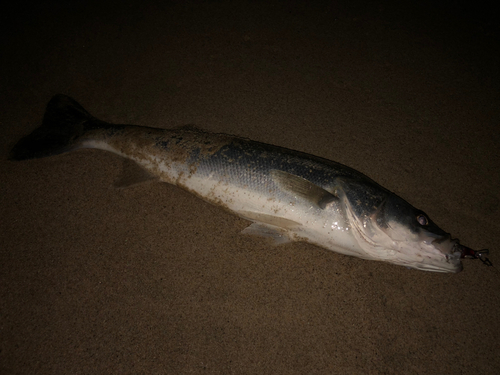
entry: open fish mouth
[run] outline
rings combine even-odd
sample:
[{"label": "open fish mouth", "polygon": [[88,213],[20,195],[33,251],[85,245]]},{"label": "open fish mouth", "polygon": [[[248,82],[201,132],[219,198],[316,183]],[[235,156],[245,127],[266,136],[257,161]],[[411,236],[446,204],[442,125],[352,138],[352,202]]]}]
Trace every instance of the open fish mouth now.
[{"label": "open fish mouth", "polygon": [[[449,248],[448,252],[445,252],[446,262],[450,264],[455,265],[456,269],[455,273],[456,272],[458,272],[462,271],[463,267],[462,263],[461,262],[462,254],[459,250],[457,246],[458,244],[458,240],[453,239],[455,240],[449,240],[447,247],[450,247]],[[439,248],[439,244],[435,247]]]},{"label": "open fish mouth", "polygon": [[460,252],[459,248],[456,246],[459,245],[459,241],[456,239],[451,239],[451,235],[447,235],[439,238],[435,239],[431,242],[433,246],[444,254],[447,255],[454,255],[458,252]]}]

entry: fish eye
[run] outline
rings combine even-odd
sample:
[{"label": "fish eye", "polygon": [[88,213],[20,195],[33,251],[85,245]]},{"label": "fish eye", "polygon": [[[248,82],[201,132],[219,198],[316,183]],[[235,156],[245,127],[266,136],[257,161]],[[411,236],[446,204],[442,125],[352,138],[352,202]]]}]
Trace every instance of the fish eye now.
[{"label": "fish eye", "polygon": [[419,224],[423,226],[428,225],[428,220],[426,216],[422,214],[421,214],[417,216],[417,220]]}]

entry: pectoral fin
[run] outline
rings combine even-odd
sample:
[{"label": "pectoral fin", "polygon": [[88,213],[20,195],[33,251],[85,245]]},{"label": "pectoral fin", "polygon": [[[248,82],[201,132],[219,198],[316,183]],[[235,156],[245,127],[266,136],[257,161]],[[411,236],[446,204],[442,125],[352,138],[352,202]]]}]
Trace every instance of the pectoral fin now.
[{"label": "pectoral fin", "polygon": [[284,190],[286,190],[299,197],[301,197],[309,201],[323,210],[330,203],[338,200],[338,197],[315,184],[301,177],[279,170],[273,170],[270,172],[274,182],[280,186]]}]

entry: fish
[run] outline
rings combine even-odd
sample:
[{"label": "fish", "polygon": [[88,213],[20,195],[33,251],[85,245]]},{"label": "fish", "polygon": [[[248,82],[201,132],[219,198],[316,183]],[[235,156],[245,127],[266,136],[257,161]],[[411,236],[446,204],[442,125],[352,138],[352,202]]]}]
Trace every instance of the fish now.
[{"label": "fish", "polygon": [[133,125],[112,124],[95,118],[71,97],[60,94],[54,96],[47,105],[42,124],[15,144],[9,155],[9,160],[18,161],[55,156],[80,149],[98,149],[114,153],[124,158],[125,172],[116,184],[121,188],[153,179],[175,185],[250,222],[241,233],[269,238],[275,245],[298,241],[306,242],[338,253],[363,259],[381,261],[418,270],[447,273],[457,273],[463,269],[461,258],[479,259],[489,266],[488,250],[474,250],[462,245],[439,227],[425,213],[355,169],[320,157],[231,135],[207,132],[192,126],[164,129]]}]

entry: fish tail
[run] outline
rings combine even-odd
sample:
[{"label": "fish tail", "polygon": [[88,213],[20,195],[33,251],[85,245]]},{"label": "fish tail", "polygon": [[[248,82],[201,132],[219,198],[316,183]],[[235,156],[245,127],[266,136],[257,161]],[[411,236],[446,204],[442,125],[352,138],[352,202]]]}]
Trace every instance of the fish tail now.
[{"label": "fish tail", "polygon": [[14,146],[9,155],[9,159],[14,160],[23,160],[46,157],[64,153],[72,150],[78,147],[78,139],[85,133],[86,123],[96,119],[91,115],[73,99],[67,96],[59,94],[54,96],[47,105],[42,125],[36,129],[30,134],[24,137]]}]

